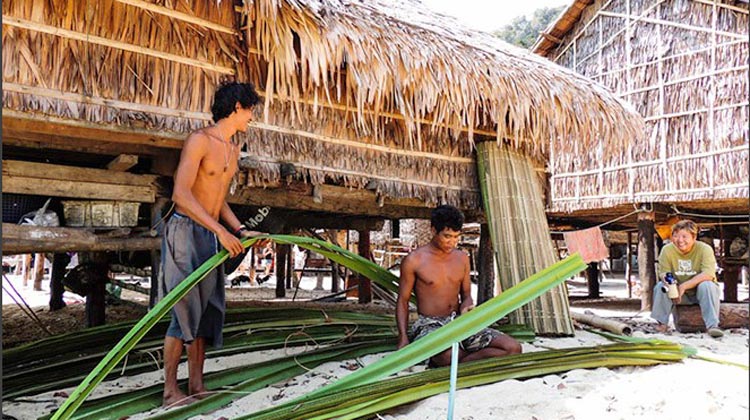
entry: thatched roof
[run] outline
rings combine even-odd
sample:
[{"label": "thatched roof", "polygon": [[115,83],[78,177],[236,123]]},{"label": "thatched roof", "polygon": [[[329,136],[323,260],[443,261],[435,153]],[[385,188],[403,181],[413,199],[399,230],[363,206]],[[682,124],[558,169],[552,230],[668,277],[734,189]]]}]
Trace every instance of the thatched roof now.
[{"label": "thatched roof", "polygon": [[538,162],[545,162],[550,138],[579,141],[583,146],[600,137],[606,137],[615,148],[626,147],[641,129],[641,118],[598,84],[484,33],[463,29],[454,19],[429,12],[417,1],[307,1],[257,0],[235,10],[231,1],[186,1],[102,0],[87,9],[85,2],[53,0],[44,3],[17,0],[3,2],[4,108],[27,116],[38,115],[134,129],[146,129],[165,139],[178,139],[190,130],[207,124],[212,91],[223,76],[254,81],[264,95],[266,107],[249,136],[247,152],[258,160],[245,178],[250,185],[273,185],[280,179],[279,161],[296,163],[297,173],[315,183],[333,182],[361,189],[366,186],[390,197],[418,197],[430,204],[442,201],[466,207],[479,207],[472,144],[478,140],[506,141]]},{"label": "thatched roof", "polygon": [[730,1],[684,0],[672,2],[633,0],[606,2],[576,1],[551,24],[532,48],[535,52],[594,79],[608,87],[619,97],[631,103],[646,120],[646,128],[639,141],[617,153],[603,155],[598,147],[580,147],[553,140],[551,148],[551,212],[571,212],[586,209],[605,209],[636,202],[689,203],[693,208],[722,213],[748,213],[748,141],[747,122],[750,115],[748,104],[748,4]]}]

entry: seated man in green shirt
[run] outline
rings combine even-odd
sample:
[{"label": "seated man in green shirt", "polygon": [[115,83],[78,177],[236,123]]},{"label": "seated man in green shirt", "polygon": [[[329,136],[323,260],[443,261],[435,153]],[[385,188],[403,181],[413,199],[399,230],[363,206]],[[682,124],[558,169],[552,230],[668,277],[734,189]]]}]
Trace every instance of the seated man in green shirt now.
[{"label": "seated man in green shirt", "polygon": [[[653,308],[651,316],[659,322],[658,331],[663,332],[668,331],[669,317],[675,304],[698,304],[709,335],[716,338],[723,336],[723,332],[719,328],[719,317],[720,291],[716,277],[716,263],[713,248],[705,243],[697,241],[698,227],[693,221],[683,220],[672,226],[671,243],[663,247],[658,259],[658,277],[661,281],[657,282],[653,292]],[[662,290],[666,273],[672,273],[677,283],[678,297],[672,300]]]}]

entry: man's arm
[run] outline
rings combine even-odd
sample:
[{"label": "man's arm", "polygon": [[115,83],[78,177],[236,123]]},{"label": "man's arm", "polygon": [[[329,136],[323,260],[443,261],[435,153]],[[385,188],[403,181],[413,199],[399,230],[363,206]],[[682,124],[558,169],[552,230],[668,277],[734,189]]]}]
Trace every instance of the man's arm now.
[{"label": "man's arm", "polygon": [[253,231],[245,229],[239,230],[245,226],[239,220],[227,202],[225,201],[222,206],[220,213],[220,218],[227,223],[227,224],[235,234],[239,234],[240,236],[244,238],[256,236],[263,234],[263,233],[257,231]]},{"label": "man's arm", "polygon": [[473,309],[474,307],[473,299],[471,295],[470,265],[469,261],[469,257],[467,253],[462,253],[461,259],[463,264],[464,273],[461,284],[460,294],[461,298],[460,311],[461,314],[465,313]]},{"label": "man's arm", "polygon": [[409,254],[402,262],[400,270],[399,291],[396,306],[396,317],[398,333],[398,347],[399,349],[409,344],[409,341],[407,332],[408,324],[409,302],[416,279],[415,270],[416,263],[414,255]]},{"label": "man's arm", "polygon": [[207,153],[208,147],[208,137],[199,133],[193,133],[186,140],[181,153],[180,160],[174,178],[174,185],[172,197],[172,201],[193,220],[216,234],[220,242],[229,252],[233,256],[239,255],[243,249],[240,241],[229,232],[203,208],[191,192],[198,174],[200,163]]}]

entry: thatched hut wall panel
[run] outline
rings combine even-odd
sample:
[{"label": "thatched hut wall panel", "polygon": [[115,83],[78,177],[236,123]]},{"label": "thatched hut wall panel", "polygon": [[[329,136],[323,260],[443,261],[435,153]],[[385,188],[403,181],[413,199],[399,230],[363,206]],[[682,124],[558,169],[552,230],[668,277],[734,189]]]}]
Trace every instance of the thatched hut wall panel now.
[{"label": "thatched hut wall panel", "polygon": [[720,154],[715,157],[714,173],[715,185],[748,185],[748,169],[750,153],[746,148],[735,153],[726,153]]},{"label": "thatched hut wall panel", "polygon": [[694,114],[692,115],[680,116],[667,119],[667,127],[666,138],[668,146],[668,154],[671,156],[683,156],[708,151],[708,134],[706,124],[706,115],[702,114]]},{"label": "thatched hut wall panel", "polygon": [[[601,185],[591,196],[604,197],[601,206],[648,200],[669,200],[680,201],[718,197],[747,198],[747,188],[740,188],[735,180],[748,178],[747,157],[741,149],[749,144],[746,123],[748,119],[747,92],[750,85],[747,74],[748,52],[747,30],[748,22],[747,4],[731,2],[730,6],[740,11],[709,4],[691,0],[663,1],[659,0],[596,1],[590,6],[578,2],[573,7],[585,7],[577,24],[557,22],[554,29],[562,41],[557,47],[540,49],[546,56],[603,84],[632,104],[646,120],[644,134],[623,155],[607,155],[605,163],[591,158],[592,154],[553,140],[551,145],[555,161],[550,164],[554,184],[551,211],[567,211],[593,207],[583,193],[587,188],[563,190],[579,183],[582,174],[590,174],[605,169]],[[624,22],[631,22],[630,29],[619,32]],[[612,13],[627,15],[629,9],[630,15],[616,18]],[[732,174],[725,166],[732,168],[739,177]],[[745,158],[745,165],[734,164]],[[632,186],[632,193],[622,186]],[[601,28],[604,43],[599,39]]]},{"label": "thatched hut wall panel", "polygon": [[[609,190],[609,194],[620,196],[629,194],[629,184],[628,175],[627,171],[619,170],[614,171],[603,172],[603,185],[610,185],[613,187]],[[597,191],[598,194],[598,188]]]},{"label": "thatched hut wall panel", "polygon": [[714,148],[720,149],[744,146],[748,146],[747,133],[748,127],[747,123],[750,119],[750,109],[747,105],[720,110],[715,112],[715,119],[717,126],[715,137],[718,141]]},{"label": "thatched hut wall panel", "polygon": [[640,16],[644,11],[652,8],[655,4],[662,0],[630,0],[631,16]]},{"label": "thatched hut wall panel", "polygon": [[691,78],[697,75],[710,73],[712,69],[712,51],[708,50],[688,55],[682,55],[665,59],[663,63],[663,68],[664,74],[669,76],[669,80],[677,80],[687,78]]}]

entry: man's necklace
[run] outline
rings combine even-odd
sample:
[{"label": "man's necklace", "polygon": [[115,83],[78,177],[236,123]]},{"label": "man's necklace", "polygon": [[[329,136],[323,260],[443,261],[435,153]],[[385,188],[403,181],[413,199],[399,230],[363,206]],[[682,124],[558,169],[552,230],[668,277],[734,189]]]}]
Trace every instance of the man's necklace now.
[{"label": "man's necklace", "polygon": [[227,171],[229,167],[229,150],[227,146],[227,144],[232,140],[228,141],[225,141],[219,137],[209,133],[205,133],[208,135],[219,141],[223,144],[224,148],[224,158],[225,162],[223,170],[223,172],[227,172]]}]

